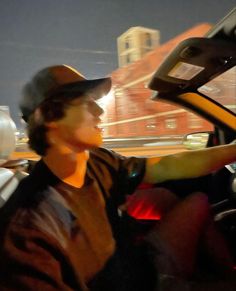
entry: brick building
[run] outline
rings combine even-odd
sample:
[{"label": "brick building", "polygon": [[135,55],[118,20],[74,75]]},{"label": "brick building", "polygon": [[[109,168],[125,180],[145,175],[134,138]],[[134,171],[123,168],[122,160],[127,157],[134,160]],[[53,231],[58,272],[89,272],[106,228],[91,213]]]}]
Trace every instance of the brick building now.
[{"label": "brick building", "polygon": [[180,135],[195,131],[211,130],[212,128],[208,122],[191,113],[187,112],[183,109],[169,104],[150,100],[151,90],[147,89],[147,85],[151,77],[163,60],[176,45],[183,40],[192,37],[202,36],[212,27],[208,24],[200,24],[179,35],[149,52],[139,60],[115,70],[111,75],[113,82],[113,87],[109,95],[105,98],[101,100],[101,104],[105,109],[106,114],[103,117],[104,137],[122,137],[168,135]]}]

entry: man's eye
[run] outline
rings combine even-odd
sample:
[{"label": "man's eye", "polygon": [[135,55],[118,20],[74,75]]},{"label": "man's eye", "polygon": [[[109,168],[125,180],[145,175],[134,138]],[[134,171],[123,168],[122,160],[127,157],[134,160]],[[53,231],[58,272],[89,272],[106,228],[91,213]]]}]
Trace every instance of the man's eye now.
[{"label": "man's eye", "polygon": [[88,100],[87,102],[88,106],[93,106],[97,103],[93,100]]}]

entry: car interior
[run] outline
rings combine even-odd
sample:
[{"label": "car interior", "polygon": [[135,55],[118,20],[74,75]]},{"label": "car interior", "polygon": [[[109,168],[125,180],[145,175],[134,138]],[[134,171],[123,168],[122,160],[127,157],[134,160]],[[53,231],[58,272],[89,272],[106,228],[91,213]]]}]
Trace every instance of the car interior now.
[{"label": "car interior", "polygon": [[[202,132],[190,134],[184,137],[183,143],[189,148],[195,149],[192,142],[196,142],[196,138],[201,141],[201,148],[225,144],[235,142],[236,136],[236,20],[236,7],[203,37],[196,37],[184,40],[170,53],[154,74],[149,84],[149,88],[153,90],[152,99],[155,101],[160,101],[174,104],[188,109],[207,120],[214,126],[214,130],[210,132]],[[209,175],[197,178],[174,181],[169,181],[158,185],[158,187],[163,187],[170,190],[175,193],[180,197],[184,197],[190,193],[197,191],[201,191],[207,193],[211,204],[215,220],[221,229],[228,241],[231,247],[235,263],[236,261],[236,163],[232,163]],[[139,199],[131,199],[129,207],[129,215],[139,219],[146,225],[151,221],[161,219],[159,213],[153,213],[152,208],[152,201],[148,204],[145,200],[145,209],[140,217],[139,210],[143,204],[142,197],[139,190]],[[146,186],[142,190],[145,197]]]},{"label": "car interior", "polygon": [[[236,7],[203,37],[198,37],[187,39],[182,42],[173,50],[154,74],[148,86],[153,92],[151,99],[170,103],[187,108],[211,122],[214,126],[214,131],[210,132],[200,133],[201,140],[203,134],[206,139],[205,146],[209,147],[233,142],[236,138],[236,112],[235,108],[227,107],[215,100],[208,94],[211,89],[207,84],[230,70],[234,77],[236,76]],[[196,191],[202,191],[208,194],[212,207],[216,221],[219,225],[228,241],[232,249],[234,258],[236,263],[236,163],[227,166],[211,174],[200,178],[177,181],[169,181],[157,186],[168,189],[176,193],[180,197],[184,197],[189,193]],[[27,173],[21,167],[25,165],[25,160],[10,162],[9,157],[15,149],[15,130],[10,117],[0,111],[0,134],[1,138],[0,151],[0,208],[4,205],[16,188],[19,182]],[[139,199],[134,202],[127,214],[122,213],[127,219],[133,222],[133,218],[139,221],[138,232],[141,229],[145,231],[152,222],[162,218],[157,214],[149,212],[150,204],[146,206],[146,211],[147,215],[140,218],[137,213],[137,209],[142,203],[142,194]],[[235,96],[230,96],[236,104],[236,79],[234,79],[234,89],[229,92]],[[144,194],[149,189],[149,185],[142,185],[138,192],[143,191]],[[184,139],[188,141],[188,135]]]},{"label": "car interior", "polygon": [[[173,103],[191,110],[211,122],[214,126],[214,132],[207,132],[207,139],[206,146],[211,146],[229,143],[236,139],[236,110],[223,105],[218,102],[220,98],[213,99],[208,93],[213,86],[222,85],[219,81],[220,76],[225,83],[223,76],[231,70],[231,75],[233,86],[227,97],[231,98],[231,103],[235,105],[236,99],[235,89],[236,55],[236,37],[235,33],[236,29],[236,7],[204,37],[192,38],[186,40],[182,42],[175,48],[158,69],[150,82],[149,86],[154,92],[152,99]],[[235,177],[235,165],[230,165],[229,175]],[[234,191],[234,180],[232,180],[233,185],[229,185],[230,192]],[[217,186],[213,191],[220,189],[216,192],[227,190]],[[215,80],[220,84],[215,84],[209,85]],[[224,86],[228,86],[227,82]]]},{"label": "car interior", "polygon": [[15,149],[16,145],[15,129],[15,125],[11,117],[4,112],[0,110],[0,169],[0,209],[10,197],[16,188],[22,178],[28,174],[24,171],[22,171],[22,167],[28,163],[27,160],[21,159],[14,160],[10,159],[10,156]]}]

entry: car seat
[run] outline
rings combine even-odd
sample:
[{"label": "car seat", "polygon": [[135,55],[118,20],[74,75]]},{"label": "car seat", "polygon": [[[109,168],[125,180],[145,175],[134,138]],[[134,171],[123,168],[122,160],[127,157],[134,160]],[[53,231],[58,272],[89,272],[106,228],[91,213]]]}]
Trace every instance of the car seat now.
[{"label": "car seat", "polygon": [[[15,136],[16,128],[15,124],[11,118],[8,114],[0,110],[0,209],[10,197],[18,185],[20,180],[28,174],[18,170],[16,166],[23,164],[21,160],[20,161],[14,160],[13,165],[10,159],[9,161],[9,157],[15,149],[16,145],[16,138]],[[10,164],[13,167],[9,167]],[[14,163],[14,168],[13,166]]]}]

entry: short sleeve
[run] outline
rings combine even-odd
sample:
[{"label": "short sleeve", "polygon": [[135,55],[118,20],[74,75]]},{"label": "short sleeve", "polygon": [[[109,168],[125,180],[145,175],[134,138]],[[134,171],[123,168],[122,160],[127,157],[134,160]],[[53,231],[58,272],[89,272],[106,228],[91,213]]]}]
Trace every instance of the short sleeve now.
[{"label": "short sleeve", "polygon": [[142,182],[145,171],[146,158],[138,157],[126,157],[119,154],[113,151],[102,148],[100,148],[91,152],[90,164],[92,167],[95,175],[98,179],[101,187],[107,193],[118,198],[118,203],[122,203],[124,200],[126,195],[132,194],[141,182]]}]

